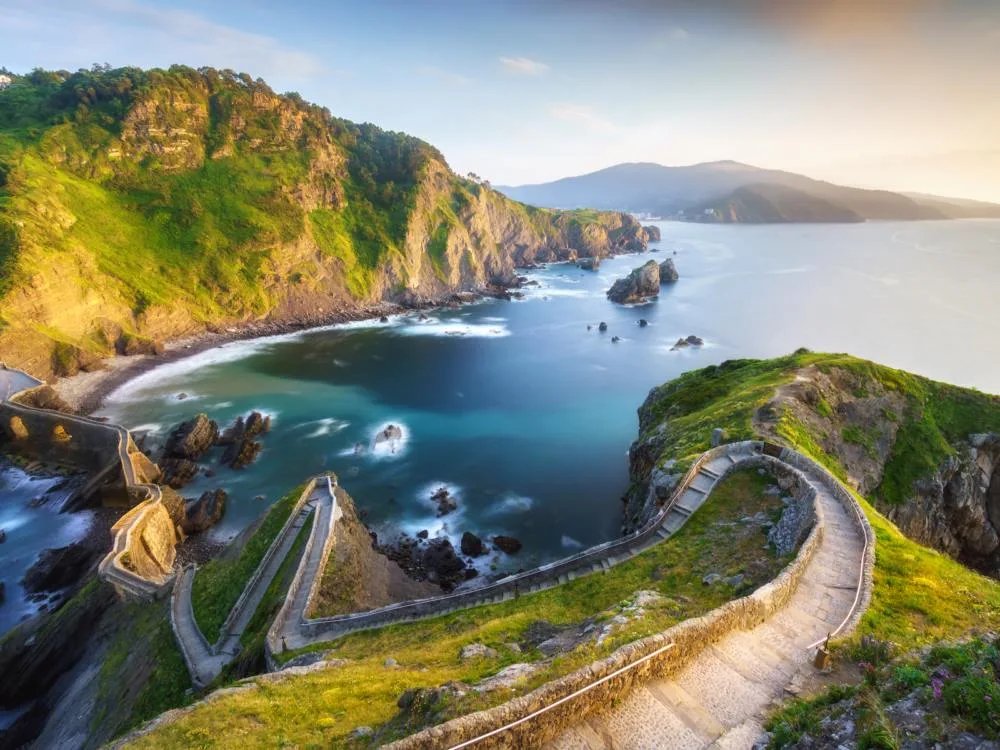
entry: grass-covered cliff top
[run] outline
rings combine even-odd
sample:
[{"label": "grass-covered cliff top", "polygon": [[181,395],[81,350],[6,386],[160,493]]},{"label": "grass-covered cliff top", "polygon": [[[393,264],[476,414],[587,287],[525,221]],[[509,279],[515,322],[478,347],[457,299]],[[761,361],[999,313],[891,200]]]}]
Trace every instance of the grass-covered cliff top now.
[{"label": "grass-covered cliff top", "polygon": [[547,212],[519,204],[493,191],[486,182],[454,175],[438,150],[418,138],[344,120],[294,94],[277,94],[263,81],[234,71],[174,66],[167,70],[95,68],[74,73],[36,70],[0,91],[0,344],[7,360],[43,375],[66,372],[129,342],[143,349],[146,339],[167,339],[211,325],[265,316],[315,320],[343,309],[410,295],[427,298],[479,285],[511,269],[516,255],[564,245],[595,253],[641,237],[641,227],[630,217],[615,212]]},{"label": "grass-covered cliff top", "polygon": [[[836,454],[823,448],[823,443],[839,436],[817,430],[796,411],[777,401],[764,416],[759,412],[773,400],[779,388],[793,384],[812,369],[833,377],[831,389],[846,401],[872,401],[878,421],[895,428],[882,479],[870,494],[874,500],[897,505],[912,496],[913,482],[931,475],[974,434],[1000,430],[1000,397],[936,381],[845,354],[821,354],[801,350],[793,355],[769,360],[734,360],[687,373],[652,390],[640,410],[640,442],[651,441],[658,463],[669,459],[690,460],[708,448],[712,429],[723,428],[729,440],[750,439],[762,434],[762,419],[774,433],[764,433],[812,456],[846,479],[847,472]],[[868,452],[877,451],[877,424],[866,427],[846,426],[839,442],[854,444]],[[804,394],[804,400],[820,419],[833,417],[834,407],[818,388],[814,395]]]}]

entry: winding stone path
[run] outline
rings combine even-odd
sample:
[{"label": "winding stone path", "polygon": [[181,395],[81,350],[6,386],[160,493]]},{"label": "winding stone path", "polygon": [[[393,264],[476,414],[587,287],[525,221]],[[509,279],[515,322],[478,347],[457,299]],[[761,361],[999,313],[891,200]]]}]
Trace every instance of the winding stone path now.
[{"label": "winding stone path", "polygon": [[854,615],[866,536],[849,509],[833,495],[827,478],[814,469],[798,466],[818,492],[817,498],[824,520],[824,536],[788,604],[770,619],[750,631],[735,631],[701,652],[678,673],[667,679],[652,681],[629,694],[611,711],[589,717],[546,746],[550,750],[637,750],[663,748],[686,750],[709,747],[749,749],[762,730],[764,716],[799,676],[811,671],[812,646]]},{"label": "winding stone path", "polygon": [[177,578],[171,600],[171,624],[194,684],[199,688],[207,686],[219,675],[224,667],[237,656],[241,648],[240,640],[262,600],[268,588],[290,552],[300,531],[313,513],[318,511],[317,524],[324,518],[328,518],[335,504],[331,484],[324,480],[317,480],[307,499],[292,510],[288,520],[270,546],[223,625],[223,631],[215,644],[210,644],[198,626],[193,613],[191,590],[196,570],[193,566],[184,569]]}]

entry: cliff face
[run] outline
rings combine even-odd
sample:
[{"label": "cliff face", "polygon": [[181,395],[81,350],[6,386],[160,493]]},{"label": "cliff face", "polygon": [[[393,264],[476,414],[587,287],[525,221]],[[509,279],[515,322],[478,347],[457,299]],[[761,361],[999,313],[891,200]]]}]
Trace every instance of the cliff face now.
[{"label": "cliff face", "polygon": [[68,373],[107,354],[155,351],[158,342],[215,326],[258,320],[323,321],[385,301],[407,303],[430,300],[512,279],[514,266],[569,257],[645,250],[648,236],[631,216],[612,212],[540,210],[517,203],[479,183],[453,174],[438,151],[419,139],[341,120],[293,95],[277,95],[262,81],[224,71],[175,67],[168,71],[100,70],[67,75],[34,73],[0,93],[0,348],[6,360],[41,375]]},{"label": "cliff face", "polygon": [[[759,431],[777,438],[779,420],[793,418],[815,436],[821,449],[840,463],[850,483],[867,496],[911,539],[935,548],[972,567],[995,576],[1000,572],[1000,434],[965,431],[940,435],[939,454],[928,454],[914,446],[918,433],[948,427],[942,415],[923,410],[916,413],[912,396],[903,389],[888,387],[878,379],[836,369],[826,372],[814,367],[801,369],[795,381],[779,389],[778,395],[757,414]],[[987,428],[993,421],[991,397],[960,389],[952,389],[963,407],[972,409],[973,428],[978,417]],[[976,409],[975,401],[982,400],[982,409]],[[923,468],[908,468],[922,462]]]}]

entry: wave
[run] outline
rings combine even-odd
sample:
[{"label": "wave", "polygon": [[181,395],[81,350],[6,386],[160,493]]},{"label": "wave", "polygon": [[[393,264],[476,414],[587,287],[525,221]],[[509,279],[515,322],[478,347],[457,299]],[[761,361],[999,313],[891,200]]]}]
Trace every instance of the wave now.
[{"label": "wave", "polygon": [[399,334],[411,336],[430,336],[447,337],[445,336],[476,338],[500,338],[510,336],[511,332],[506,326],[493,323],[471,323],[428,319],[427,321],[417,322],[399,329]]},{"label": "wave", "polygon": [[303,428],[315,425],[314,430],[303,437],[307,438],[312,438],[321,437],[337,433],[348,427],[350,423],[346,421],[333,418],[321,418],[321,419],[304,422],[291,429]]}]

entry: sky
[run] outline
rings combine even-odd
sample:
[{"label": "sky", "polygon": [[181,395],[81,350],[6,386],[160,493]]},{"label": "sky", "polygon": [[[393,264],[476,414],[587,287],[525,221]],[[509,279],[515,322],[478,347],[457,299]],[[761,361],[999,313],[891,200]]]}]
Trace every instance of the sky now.
[{"label": "sky", "polygon": [[0,65],[24,73],[34,67],[75,70],[96,63],[164,67],[174,63],[236,69],[264,79],[277,91],[296,91],[343,117],[417,135],[438,147],[458,173],[474,172],[500,185],[542,182],[629,161],[651,161],[671,165],[730,159],[847,184],[1000,201],[1000,0],[507,0],[334,0],[318,1],[0,0]]}]

